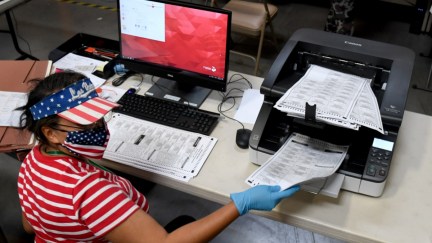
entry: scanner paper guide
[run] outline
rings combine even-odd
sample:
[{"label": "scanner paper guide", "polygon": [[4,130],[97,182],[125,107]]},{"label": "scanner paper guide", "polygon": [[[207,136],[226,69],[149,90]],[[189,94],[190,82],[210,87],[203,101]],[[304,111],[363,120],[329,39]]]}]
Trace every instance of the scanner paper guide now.
[{"label": "scanner paper guide", "polygon": [[344,159],[348,150],[348,146],[335,145],[321,140],[316,139],[297,133],[293,133],[287,140],[283,146],[267,161],[262,165],[252,174],[246,179],[246,183],[251,186],[262,185],[279,185],[283,191],[292,186],[316,179],[329,177],[337,171]]},{"label": "scanner paper guide", "polygon": [[186,131],[165,126],[132,117],[122,114],[114,114],[108,124],[110,135],[110,139],[106,150],[104,154],[104,158],[140,169],[163,175],[183,181],[188,181],[192,178],[197,175],[212,150],[217,142],[216,138],[196,133]]},{"label": "scanner paper guide", "polygon": [[351,129],[358,130],[360,126],[365,126],[380,132],[384,133],[379,107],[375,96],[370,85],[371,80],[358,76],[344,73],[325,68],[315,65],[311,65],[303,77],[290,88],[278,101],[274,107],[279,110],[286,113],[290,116],[304,118],[305,116],[305,104],[316,105],[316,120],[322,122]]}]

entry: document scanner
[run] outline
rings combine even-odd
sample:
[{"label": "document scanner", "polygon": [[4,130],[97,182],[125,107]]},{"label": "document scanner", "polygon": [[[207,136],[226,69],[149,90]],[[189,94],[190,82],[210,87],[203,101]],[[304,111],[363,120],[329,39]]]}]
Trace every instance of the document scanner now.
[{"label": "document scanner", "polygon": [[[263,82],[260,91],[265,97],[249,141],[251,162],[260,165],[269,159],[284,143],[292,133],[296,132],[332,143],[340,145],[349,145],[348,154],[335,175],[328,180],[323,180],[319,183],[314,183],[312,191],[325,194],[327,188],[334,187],[334,182],[338,181],[342,189],[375,197],[382,195],[389,172],[393,152],[403,117],[415,56],[413,51],[404,47],[348,36],[311,29],[298,29],[287,42],[271,67]],[[290,117],[273,107],[280,97],[302,77],[311,63],[338,71],[371,79],[371,85],[379,106],[384,130],[384,134],[365,127],[355,130],[330,125],[307,119]]]}]

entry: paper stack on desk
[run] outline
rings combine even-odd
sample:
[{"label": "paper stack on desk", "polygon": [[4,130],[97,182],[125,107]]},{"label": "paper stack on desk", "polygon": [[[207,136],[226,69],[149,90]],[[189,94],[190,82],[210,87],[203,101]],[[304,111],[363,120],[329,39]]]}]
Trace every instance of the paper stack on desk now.
[{"label": "paper stack on desk", "polygon": [[24,105],[27,101],[27,96],[30,86],[28,81],[37,78],[43,78],[50,74],[52,63],[48,60],[39,61],[27,60],[2,60],[0,63],[0,74],[1,72],[0,82],[0,152],[13,152],[31,149],[34,145],[36,141],[31,133],[26,130],[22,130],[18,128],[21,112],[13,111],[18,107]]},{"label": "paper stack on desk", "polygon": [[99,87],[104,84],[106,80],[95,75],[94,76],[94,72],[98,69],[103,69],[103,66],[108,62],[97,60],[92,58],[81,56],[73,53],[69,53],[64,56],[55,62],[53,66],[60,71],[66,70],[70,70],[78,72],[83,74],[91,80],[95,87]]},{"label": "paper stack on desk", "polygon": [[358,130],[360,126],[365,126],[383,133],[383,127],[380,112],[376,98],[370,86],[371,80],[362,77],[344,73],[325,68],[315,65],[311,65],[305,75],[290,88],[278,101],[274,107],[282,112],[286,112],[289,116],[305,118],[306,104],[312,105],[316,105],[316,121],[322,122],[351,129]]},{"label": "paper stack on desk", "polygon": [[110,138],[107,149],[104,154],[104,158],[144,170],[159,174],[183,181],[188,181],[198,174],[204,163],[217,142],[216,138],[196,133],[186,131],[165,126],[132,117],[122,114],[115,114],[108,123],[110,134]]}]

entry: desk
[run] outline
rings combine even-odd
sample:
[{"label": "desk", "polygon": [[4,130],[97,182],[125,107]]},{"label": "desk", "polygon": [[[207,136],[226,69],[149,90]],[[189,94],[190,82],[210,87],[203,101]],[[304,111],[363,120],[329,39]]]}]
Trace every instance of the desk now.
[{"label": "desk", "polygon": [[[432,117],[406,111],[396,146],[391,168],[386,187],[383,194],[380,198],[374,198],[346,191],[341,192],[338,199],[329,198],[324,196],[316,196],[302,191],[283,201],[272,212],[253,212],[259,215],[283,222],[332,237],[352,242],[430,242],[432,238],[432,196],[430,192],[432,184],[432,153],[431,149],[432,141]],[[100,161],[102,165],[163,185],[213,201],[223,204],[230,202],[229,194],[249,188],[243,181],[259,167],[249,162],[249,151],[240,149],[234,144],[235,131],[240,127],[237,123],[228,119],[223,119],[211,135],[219,139],[215,147],[197,177],[186,184],[172,179],[110,161]],[[220,99],[217,93],[213,92],[203,105],[203,109],[214,111]],[[255,88],[260,88],[261,78],[245,75],[253,83]]]}]

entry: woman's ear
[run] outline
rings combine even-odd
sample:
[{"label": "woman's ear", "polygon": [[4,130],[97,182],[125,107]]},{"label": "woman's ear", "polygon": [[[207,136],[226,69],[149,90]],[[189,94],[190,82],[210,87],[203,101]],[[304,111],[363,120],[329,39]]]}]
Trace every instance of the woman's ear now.
[{"label": "woman's ear", "polygon": [[41,129],[42,132],[45,137],[48,141],[49,142],[53,144],[57,144],[62,143],[61,139],[58,135],[57,131],[47,126],[43,126]]}]

